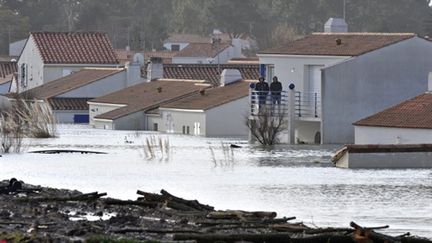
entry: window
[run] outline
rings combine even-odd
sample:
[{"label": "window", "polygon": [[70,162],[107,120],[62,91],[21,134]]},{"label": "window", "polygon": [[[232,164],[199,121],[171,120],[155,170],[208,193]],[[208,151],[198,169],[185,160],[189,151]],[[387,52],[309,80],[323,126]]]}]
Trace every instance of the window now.
[{"label": "window", "polygon": [[158,131],[158,123],[153,123],[153,129],[154,131]]},{"label": "window", "polygon": [[200,123],[198,122],[194,122],[194,135],[200,135]]},{"label": "window", "polygon": [[272,79],[275,75],[274,69],[274,65],[267,65],[267,74],[266,78],[267,82],[271,83]]},{"label": "window", "polygon": [[22,63],[20,68],[21,74],[21,83],[23,87],[27,87],[27,72],[26,67],[27,65],[23,63],[23,65]]},{"label": "window", "polygon": [[182,129],[182,133],[185,134],[190,134],[190,127],[188,126],[183,126]]},{"label": "window", "polygon": [[180,45],[178,44],[172,44],[171,47],[171,51],[180,51]]}]

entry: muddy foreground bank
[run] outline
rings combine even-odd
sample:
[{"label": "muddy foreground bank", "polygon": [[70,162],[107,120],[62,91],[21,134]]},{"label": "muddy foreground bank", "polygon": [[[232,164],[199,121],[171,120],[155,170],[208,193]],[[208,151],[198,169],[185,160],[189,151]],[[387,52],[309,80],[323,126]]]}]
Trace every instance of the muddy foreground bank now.
[{"label": "muddy foreground bank", "polygon": [[175,196],[164,190],[159,194],[137,191],[138,196],[137,200],[120,200],[108,198],[106,193],[93,192],[84,194],[78,191],[49,188],[31,185],[15,180],[0,181],[0,242],[114,242],[122,240],[129,242],[241,242],[326,242],[432,242],[427,239],[409,235],[391,236],[379,233],[379,230],[388,226],[372,228],[363,227],[353,222],[347,224],[347,228],[319,228],[306,226],[294,217],[278,217],[276,212],[250,212],[238,210],[222,211],[215,211],[212,206],[202,204],[195,200],[186,200]]}]

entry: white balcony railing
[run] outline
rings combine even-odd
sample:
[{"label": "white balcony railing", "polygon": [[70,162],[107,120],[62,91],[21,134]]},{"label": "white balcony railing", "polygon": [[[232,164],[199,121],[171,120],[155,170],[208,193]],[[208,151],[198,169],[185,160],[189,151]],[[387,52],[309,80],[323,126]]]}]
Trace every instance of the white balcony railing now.
[{"label": "white balcony railing", "polygon": [[250,96],[250,103],[251,107],[250,114],[253,116],[259,115],[261,110],[271,111],[270,114],[273,115],[288,115],[290,108],[291,104],[295,107],[290,111],[293,112],[296,119],[315,119],[321,117],[321,98],[320,93],[312,92],[302,92],[296,91],[294,94],[295,96],[293,100],[290,105],[289,98],[287,90],[280,93],[280,104],[277,100],[278,97],[274,95],[270,92],[255,91],[251,91]]},{"label": "white balcony railing", "polygon": [[321,116],[321,97],[320,93],[314,92],[301,92],[297,91],[296,93],[295,91],[295,112],[297,117],[301,119],[304,118],[320,118]]}]

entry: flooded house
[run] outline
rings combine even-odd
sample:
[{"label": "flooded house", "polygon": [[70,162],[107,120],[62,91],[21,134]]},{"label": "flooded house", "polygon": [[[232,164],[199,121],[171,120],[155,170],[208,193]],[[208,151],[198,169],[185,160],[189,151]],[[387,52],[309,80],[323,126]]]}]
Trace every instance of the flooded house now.
[{"label": "flooded house", "polygon": [[274,76],[278,76],[286,92],[285,106],[290,107],[290,125],[288,131],[282,137],[282,141],[289,143],[312,143],[331,144],[354,143],[354,128],[352,123],[421,93],[427,91],[427,76],[432,67],[432,42],[413,33],[348,33],[348,27],[343,20],[331,19],[326,23],[325,32],[311,34],[280,47],[264,50],[258,54],[260,64],[261,74],[269,80]]},{"label": "flooded house", "polygon": [[[226,64],[219,66],[212,64],[163,64],[161,58],[152,61],[147,70],[147,82],[89,101],[90,111],[90,124],[97,128],[123,130],[145,130],[208,136],[224,136],[224,129],[231,127],[237,129],[232,131],[233,135],[247,136],[247,132],[243,117],[247,115],[248,107],[249,80],[254,81],[258,76],[258,65],[244,64]],[[231,114],[233,119],[221,119],[227,114]]]}]

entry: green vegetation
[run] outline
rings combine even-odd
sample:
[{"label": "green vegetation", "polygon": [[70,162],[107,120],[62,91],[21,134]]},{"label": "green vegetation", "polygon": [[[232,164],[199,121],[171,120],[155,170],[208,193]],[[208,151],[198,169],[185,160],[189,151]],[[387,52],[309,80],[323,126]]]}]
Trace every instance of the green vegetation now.
[{"label": "green vegetation", "polygon": [[[265,48],[283,43],[290,39],[313,32],[322,31],[324,24],[329,17],[343,17],[343,0],[202,0],[109,0],[105,1],[91,0],[43,0],[33,1],[11,0],[0,0],[0,53],[7,53],[7,42],[21,39],[26,37],[30,31],[104,31],[108,33],[115,47],[122,48],[128,45],[133,49],[145,49],[160,48],[164,40],[170,32],[199,34],[208,36],[215,27],[225,32],[236,33],[248,33],[252,36],[256,37],[260,48]],[[413,32],[423,35],[432,35],[432,12],[429,6],[430,0],[346,0],[346,18],[351,32]]]}]

